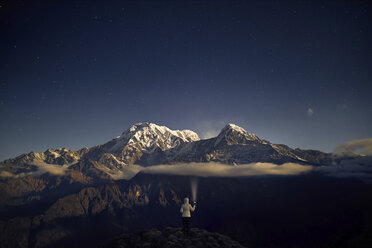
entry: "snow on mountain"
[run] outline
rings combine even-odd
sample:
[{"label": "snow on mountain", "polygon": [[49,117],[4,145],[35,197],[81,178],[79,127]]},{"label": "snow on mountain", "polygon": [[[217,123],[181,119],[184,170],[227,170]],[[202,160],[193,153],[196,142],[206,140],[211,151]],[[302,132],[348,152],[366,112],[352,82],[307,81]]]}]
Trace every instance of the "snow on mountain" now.
[{"label": "snow on mountain", "polygon": [[151,123],[137,123],[127,130],[122,135],[115,139],[117,141],[115,145],[111,147],[109,151],[115,153],[117,149],[121,148],[125,145],[131,145],[135,144],[144,149],[150,148],[154,149],[154,148],[158,147],[163,150],[170,149],[178,145],[183,142],[190,142],[200,140],[197,134],[190,130],[172,130],[164,126],[159,126],[155,124]]},{"label": "snow on mountain", "polygon": [[303,164],[310,164],[314,165],[329,164],[333,161],[331,154],[323,153],[319,151],[292,149],[285,145],[279,144],[273,144],[260,138],[253,133],[248,132],[242,128],[234,124],[227,124],[221,131],[217,137],[208,139],[182,144],[172,149],[167,150],[162,153],[157,154],[157,160],[153,159],[147,159],[148,164],[160,163],[171,164],[181,162],[217,162],[229,164],[244,164],[258,162],[267,162],[281,164],[288,162],[293,162]]},{"label": "snow on mountain", "polygon": [[229,123],[221,131],[219,135],[218,135],[214,144],[217,147],[219,143],[224,140],[230,145],[235,144],[241,144],[243,145],[250,141],[257,141],[261,143],[264,143],[264,141],[258,137],[253,133],[248,133],[247,131],[240,127],[234,124]]},{"label": "snow on mountain", "polygon": [[7,176],[28,175],[39,175],[48,172],[52,174],[56,174],[61,175],[66,168],[73,164],[77,163],[81,159],[81,154],[78,152],[64,148],[58,149],[53,149],[49,148],[44,152],[31,152],[27,154],[23,154],[15,158],[6,160],[0,163],[0,170],[4,176],[4,171]]},{"label": "snow on mountain", "polygon": [[109,153],[115,156],[118,160],[127,164],[133,164],[140,159],[145,154],[150,154],[157,150],[165,151],[178,146],[181,144],[200,140],[197,134],[190,130],[172,130],[164,126],[160,126],[152,123],[137,123],[124,132],[118,137],[102,145],[99,145],[90,149],[86,156],[95,160],[98,160],[104,153]]},{"label": "snow on mountain", "polygon": [[103,144],[74,151],[66,149],[49,149],[45,152],[24,154],[15,158],[0,162],[0,170],[12,175],[40,171],[43,165],[54,165],[63,167],[63,171],[79,176],[88,175],[92,178],[104,178],[108,175],[114,175],[131,165],[136,164],[144,166],[159,164],[172,164],[180,162],[207,162],[211,161],[229,164],[241,164],[257,162],[268,162],[280,164],[290,162],[318,165],[323,164],[330,164],[334,161],[332,155],[312,150],[292,149],[285,145],[270,143],[234,124],[227,124],[216,137],[204,140],[200,140],[197,134],[190,130],[172,130],[167,127],[149,123],[137,123],[125,131],[119,136]]}]

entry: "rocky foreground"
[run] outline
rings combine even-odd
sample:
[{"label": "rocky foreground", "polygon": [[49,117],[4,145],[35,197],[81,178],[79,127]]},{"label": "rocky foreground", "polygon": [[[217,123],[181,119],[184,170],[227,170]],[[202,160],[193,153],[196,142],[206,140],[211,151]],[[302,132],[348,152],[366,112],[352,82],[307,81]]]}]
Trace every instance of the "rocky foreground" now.
[{"label": "rocky foreground", "polygon": [[168,227],[162,230],[152,229],[147,231],[130,234],[123,234],[118,238],[103,246],[100,248],[138,248],[142,247],[155,248],[175,248],[179,247],[196,248],[212,247],[216,248],[221,247],[240,248],[244,248],[244,246],[224,235],[217,233],[211,233],[205,230],[196,228],[191,228],[189,237],[185,237],[182,232],[181,228],[176,228]]}]

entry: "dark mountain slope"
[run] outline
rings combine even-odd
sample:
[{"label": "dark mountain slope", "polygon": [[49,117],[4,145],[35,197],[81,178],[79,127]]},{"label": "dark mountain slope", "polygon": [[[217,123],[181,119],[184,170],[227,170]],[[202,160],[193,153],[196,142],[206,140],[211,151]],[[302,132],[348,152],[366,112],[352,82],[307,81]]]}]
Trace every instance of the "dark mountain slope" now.
[{"label": "dark mountain slope", "polygon": [[180,228],[175,228],[169,227],[162,230],[155,229],[131,234],[125,234],[105,245],[101,248],[119,248],[123,247],[130,248],[144,247],[153,248],[177,248],[190,247],[199,248],[212,247],[217,248],[221,247],[226,248],[228,247],[233,248],[244,248],[244,246],[224,235],[209,232],[205,230],[194,228],[191,229],[189,238],[184,236]]}]

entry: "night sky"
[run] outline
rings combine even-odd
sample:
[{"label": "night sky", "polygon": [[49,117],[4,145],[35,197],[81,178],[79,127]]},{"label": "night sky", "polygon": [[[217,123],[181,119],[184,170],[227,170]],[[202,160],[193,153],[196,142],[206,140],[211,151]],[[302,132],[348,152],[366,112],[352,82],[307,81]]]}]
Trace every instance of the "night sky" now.
[{"label": "night sky", "polygon": [[0,1],[0,161],[27,152],[64,147],[75,149],[97,145],[112,139],[137,122],[152,122],[174,129],[192,129],[202,137],[215,136],[226,123],[234,123],[272,142],[286,144],[293,148],[311,148],[329,152],[338,145],[352,140],[372,137],[372,5],[371,1],[296,2],[292,1],[105,1],[10,1]]}]

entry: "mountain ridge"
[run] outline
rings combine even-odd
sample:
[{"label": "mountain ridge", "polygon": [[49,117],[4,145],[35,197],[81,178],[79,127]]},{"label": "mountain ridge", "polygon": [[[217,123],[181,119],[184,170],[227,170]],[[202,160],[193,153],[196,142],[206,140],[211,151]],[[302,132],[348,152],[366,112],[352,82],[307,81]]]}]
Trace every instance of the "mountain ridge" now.
[{"label": "mountain ridge", "polygon": [[88,148],[83,148],[76,151],[65,148],[55,149],[50,148],[43,152],[31,152],[0,162],[0,177],[17,177],[31,175],[40,175],[40,173],[60,174],[65,173],[76,177],[79,173],[85,176],[89,175],[87,181],[95,181],[101,178],[106,180],[108,176],[119,173],[123,168],[136,164],[144,166],[163,164],[173,164],[181,162],[187,163],[192,162],[217,162],[237,165],[258,162],[268,162],[278,164],[290,162],[313,165],[331,164],[333,160],[333,155],[319,151],[311,150],[293,149],[281,144],[274,144],[260,138],[256,134],[248,132],[235,124],[229,123],[225,125],[217,136],[209,139],[200,139],[196,133],[190,130],[172,130],[167,127],[147,122],[134,124],[119,136],[107,142]]},{"label": "mountain ridge", "polygon": [[161,230],[155,229],[148,230],[136,233],[127,234],[123,234],[110,242],[100,247],[103,248],[112,248],[125,247],[129,248],[136,247],[162,247],[166,248],[181,247],[193,247],[197,248],[208,247],[221,247],[242,248],[246,247],[228,237],[228,236],[217,233],[212,233],[202,229],[196,228],[191,228],[189,237],[185,237],[182,232],[181,228],[168,227]]}]

